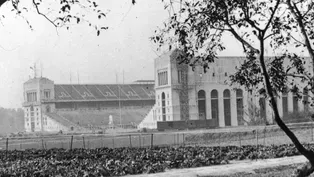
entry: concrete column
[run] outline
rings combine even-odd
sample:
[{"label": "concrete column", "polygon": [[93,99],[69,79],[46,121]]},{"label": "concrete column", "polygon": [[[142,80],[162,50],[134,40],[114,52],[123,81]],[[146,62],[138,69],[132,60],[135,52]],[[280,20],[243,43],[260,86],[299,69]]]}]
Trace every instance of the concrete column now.
[{"label": "concrete column", "polygon": [[212,119],[211,110],[211,90],[205,90],[206,92],[206,119]]},{"label": "concrete column", "polygon": [[243,89],[242,88],[243,92],[243,119],[247,121],[248,120],[250,119],[249,114],[249,103],[248,105],[249,101],[249,95],[247,91]]},{"label": "concrete column", "polygon": [[219,127],[225,127],[224,112],[223,97],[223,91],[224,90],[220,89],[218,91],[218,101],[219,109],[218,107],[219,113]]},{"label": "concrete column", "polygon": [[277,105],[280,117],[282,118],[283,114],[283,110],[282,99],[282,93],[278,93],[277,101]]},{"label": "concrete column", "polygon": [[270,98],[266,99],[266,119],[267,119],[269,123],[273,123],[273,117],[274,115],[272,107],[270,103],[270,99],[268,99]]},{"label": "concrete column", "polygon": [[238,126],[237,115],[237,110],[236,95],[236,91],[231,89],[230,88],[231,95],[230,99],[231,105],[231,126]]},{"label": "concrete column", "polygon": [[293,96],[292,92],[288,92],[288,112],[293,112]]},{"label": "concrete column", "polygon": [[303,97],[302,95],[302,99],[298,100],[299,113],[300,112],[304,111]]},{"label": "concrete column", "polygon": [[314,95],[309,89],[308,94],[308,102],[309,100],[308,109],[310,111],[314,111],[314,107],[312,106],[311,105],[312,101],[313,103],[312,97],[313,99]]}]

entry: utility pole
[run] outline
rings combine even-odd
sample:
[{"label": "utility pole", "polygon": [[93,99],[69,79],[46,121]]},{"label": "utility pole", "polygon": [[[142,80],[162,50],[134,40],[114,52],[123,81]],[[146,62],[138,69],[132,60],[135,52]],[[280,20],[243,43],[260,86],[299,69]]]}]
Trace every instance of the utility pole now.
[{"label": "utility pole", "polygon": [[79,72],[77,71],[78,83],[79,85]]},{"label": "utility pole", "polygon": [[122,116],[121,107],[121,103],[120,96],[121,98],[120,94],[121,96],[120,89],[118,81],[118,76],[116,72],[116,81],[118,89],[118,100],[119,104],[120,118],[120,126],[122,126]]},{"label": "utility pole", "polygon": [[34,78],[37,78],[36,67],[36,63],[34,63]]},{"label": "utility pole", "polygon": [[43,75],[43,68],[42,61],[40,61],[41,69],[41,79]]}]

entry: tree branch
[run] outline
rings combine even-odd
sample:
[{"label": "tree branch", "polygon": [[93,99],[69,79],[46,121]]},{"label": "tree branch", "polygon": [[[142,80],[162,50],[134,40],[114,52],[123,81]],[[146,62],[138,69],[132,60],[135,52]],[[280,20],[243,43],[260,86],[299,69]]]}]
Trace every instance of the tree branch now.
[{"label": "tree branch", "polygon": [[265,40],[270,37],[276,34],[277,33],[272,33],[270,34],[263,38],[265,39],[262,40]]},{"label": "tree branch", "polygon": [[0,0],[0,7],[8,1],[9,0]]},{"label": "tree branch", "polygon": [[224,21],[229,28],[230,28],[229,30],[241,44],[249,48],[253,51],[257,53],[259,53],[259,50],[255,48],[245,40],[241,37],[240,36],[234,29],[230,24],[229,21],[229,15],[228,11],[227,6],[224,2],[223,0],[223,2],[226,8],[224,14],[225,12],[225,15],[226,19]]},{"label": "tree branch", "polygon": [[273,10],[270,18],[267,24],[263,30],[264,35],[265,33],[266,32],[274,17],[276,11],[280,3],[280,0],[277,0],[274,10]]},{"label": "tree branch", "polygon": [[289,36],[297,42],[301,44],[302,45],[306,46],[307,45],[302,42],[298,40],[292,35],[290,34]]},{"label": "tree branch", "polygon": [[38,14],[42,16],[47,20],[56,28],[57,28],[57,25],[44,14],[39,11],[39,8],[35,1],[36,0],[32,0],[34,6]]},{"label": "tree branch", "polygon": [[302,19],[303,18],[308,14],[311,9],[312,11],[312,9],[314,5],[313,1],[312,4],[311,3],[308,7],[308,10],[302,15]]}]

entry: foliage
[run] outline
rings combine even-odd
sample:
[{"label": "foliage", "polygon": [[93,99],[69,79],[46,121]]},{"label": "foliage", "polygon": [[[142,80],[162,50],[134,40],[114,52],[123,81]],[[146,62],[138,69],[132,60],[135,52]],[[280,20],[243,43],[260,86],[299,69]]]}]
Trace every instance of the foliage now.
[{"label": "foliage", "polygon": [[[255,146],[244,146],[240,147],[234,146],[220,147],[193,147],[189,146],[183,147],[165,147],[143,148],[123,148],[111,149],[107,148],[95,149],[80,149],[68,150],[60,149],[38,150],[31,149],[23,151],[9,151],[7,155],[5,151],[0,151],[0,176],[90,176],[118,176],[130,174],[155,173],[162,172],[167,169],[178,168],[186,168],[224,164],[231,160],[258,159],[262,159],[284,157],[288,156],[299,155],[299,152],[291,145],[281,145],[279,146],[259,146],[258,151]],[[310,147],[314,148],[312,144]]]},{"label": "foliage", "polygon": [[[4,8],[5,4],[11,5],[12,9],[16,14],[24,19],[32,30],[33,30],[32,22],[26,17],[26,13],[30,13],[34,11],[39,15],[46,19],[51,24],[56,28],[65,27],[68,31],[71,26],[82,23],[91,27],[95,29],[98,37],[101,31],[109,29],[108,27],[104,22],[108,12],[106,12],[99,5],[97,0],[92,1],[90,0],[56,0],[58,1],[50,0],[33,0],[29,1],[11,0],[0,0],[0,7]],[[136,3],[135,0],[131,0],[133,5]],[[1,18],[6,18],[3,14]]]},{"label": "foliage", "polygon": [[[242,64],[231,78],[233,82],[244,86],[247,90],[256,92],[268,97],[274,114],[275,120],[279,126],[293,142],[298,150],[309,160],[313,167],[304,173],[309,174],[314,171],[314,152],[310,150],[305,149],[294,134],[285,124],[280,117],[277,105],[276,98],[279,92],[285,92],[290,91],[297,95],[300,99],[302,96],[299,90],[306,88],[314,92],[313,72],[314,68],[304,66],[311,63],[314,67],[314,52],[311,42],[314,39],[312,30],[314,26],[314,2],[309,0],[296,1],[292,0],[223,0],[201,1],[182,1],[176,6],[180,8],[175,12],[174,0],[169,0],[165,8],[169,11],[171,16],[162,29],[158,30],[152,40],[158,44],[159,49],[166,45],[171,50],[173,45],[178,44],[180,50],[184,51],[186,60],[192,67],[201,66],[205,69],[210,69],[208,64],[218,59],[217,54],[227,47],[222,42],[223,33],[231,33],[234,38],[243,46],[243,51],[246,56]],[[297,44],[295,47],[299,47],[304,50],[305,49],[309,52],[310,58],[301,57],[298,52],[294,52],[288,49],[291,44]],[[267,46],[278,55],[274,57],[265,57],[265,53]],[[301,42],[293,36],[300,33],[305,41]]]}]

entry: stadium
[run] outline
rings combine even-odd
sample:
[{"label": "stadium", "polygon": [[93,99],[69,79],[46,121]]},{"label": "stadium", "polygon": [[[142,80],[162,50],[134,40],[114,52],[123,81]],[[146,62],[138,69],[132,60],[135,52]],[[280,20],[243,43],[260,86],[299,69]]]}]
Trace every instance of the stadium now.
[{"label": "stadium", "polygon": [[[56,84],[52,81],[43,77],[31,79],[24,83],[24,101],[23,105],[25,116],[25,132],[35,132],[42,131],[46,132],[92,130],[112,127],[165,130],[166,129],[187,129],[224,127],[248,125],[252,119],[256,120],[260,119],[269,124],[273,124],[273,114],[267,98],[261,97],[255,92],[249,92],[243,87],[229,84],[229,76],[236,72],[235,68],[244,61],[244,57],[221,57],[214,63],[210,64],[210,70],[205,73],[200,66],[193,69],[187,65],[180,65],[177,58],[180,53],[179,49],[166,53],[155,59],[154,69],[155,80],[141,80],[128,84]],[[310,107],[307,103],[310,97],[305,85],[300,99],[293,92],[279,93],[277,100],[280,115],[285,119],[289,113],[309,112]]]},{"label": "stadium", "polygon": [[24,101],[23,106],[25,118],[25,128],[26,132],[48,132],[71,131],[80,131],[88,129],[100,129],[108,126],[115,127],[135,127],[146,115],[155,103],[154,81],[146,80],[136,81],[130,84],[54,84],[53,81],[43,77],[35,77],[24,83]]}]

